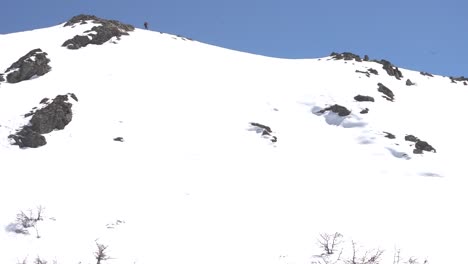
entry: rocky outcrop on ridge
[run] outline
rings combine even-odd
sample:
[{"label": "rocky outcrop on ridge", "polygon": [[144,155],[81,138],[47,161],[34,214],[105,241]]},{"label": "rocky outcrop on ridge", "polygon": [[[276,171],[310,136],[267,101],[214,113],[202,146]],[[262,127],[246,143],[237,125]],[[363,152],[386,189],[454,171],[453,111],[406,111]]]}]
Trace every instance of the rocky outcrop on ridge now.
[{"label": "rocky outcrop on ridge", "polygon": [[277,137],[273,135],[273,133],[272,129],[268,126],[259,123],[253,122],[250,123],[254,131],[261,134],[261,136],[268,139],[273,143],[277,142]]},{"label": "rocky outcrop on ridge", "polygon": [[[6,77],[7,82],[12,83],[16,83],[33,78],[33,77],[42,76],[49,72],[52,67],[47,64],[51,61],[47,57],[47,53],[38,48],[30,51],[19,59],[14,63],[5,71]],[[3,79],[3,77],[0,78]]]},{"label": "rocky outcrop on ridge", "polygon": [[397,79],[399,80],[404,77],[398,67],[395,66],[390,62],[386,60],[383,59],[379,61],[375,60],[373,61],[383,65],[383,69],[385,69],[388,75],[393,76]]},{"label": "rocky outcrop on ridge", "polygon": [[332,59],[339,60],[354,60],[360,62],[362,62],[362,60],[359,55],[354,54],[350,52],[346,52],[340,53],[333,52],[329,55],[334,58]]},{"label": "rocky outcrop on ridge", "polygon": [[83,35],[77,35],[70,39],[65,41],[61,46],[66,47],[69,49],[78,49],[86,46],[90,44],[100,45],[114,38],[120,40],[120,37],[124,35],[129,35],[128,31],[129,32],[135,30],[134,26],[127,24],[125,24],[115,20],[110,20],[99,18],[95,16],[91,15],[79,15],[72,18],[64,24],[65,27],[69,26],[73,27],[77,24],[85,24],[91,22],[97,25],[90,30],[85,31]]},{"label": "rocky outcrop on ridge", "polygon": [[[77,97],[73,94],[67,94],[65,95],[59,95],[52,100],[47,100],[46,106],[38,110],[33,111],[25,116],[32,116],[28,125],[23,127],[15,134],[8,136],[15,142],[12,144],[17,145],[21,148],[36,148],[44,145],[47,143],[44,136],[41,135],[52,132],[54,130],[62,130],[71,122],[73,114],[71,109],[73,105],[69,101],[68,95],[77,101]],[[44,99],[40,102],[43,103]]]}]

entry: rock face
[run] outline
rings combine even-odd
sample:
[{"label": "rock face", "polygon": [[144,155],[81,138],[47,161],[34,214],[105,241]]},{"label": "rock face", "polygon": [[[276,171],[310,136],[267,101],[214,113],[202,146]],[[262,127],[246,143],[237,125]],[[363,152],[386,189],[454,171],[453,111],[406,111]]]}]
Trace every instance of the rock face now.
[{"label": "rock face", "polygon": [[350,52],[346,52],[340,53],[332,52],[330,56],[331,56],[336,60],[354,60],[360,62],[362,62],[362,60],[359,55],[354,54]]},{"label": "rock face", "polygon": [[82,47],[85,47],[90,44],[100,45],[106,42],[115,37],[115,38],[120,39],[121,36],[125,35],[129,35],[129,31],[134,31],[134,26],[128,24],[124,24],[118,21],[114,20],[110,20],[102,19],[92,15],[80,15],[74,17],[67,22],[66,22],[64,26],[75,26],[75,24],[86,24],[89,20],[96,24],[100,24],[101,25],[94,26],[91,30],[85,31],[85,35],[77,35],[63,43],[62,46],[71,49],[78,49]]},{"label": "rock face", "polygon": [[365,101],[374,102],[374,98],[370,96],[358,95],[354,97],[355,100],[361,102]]},{"label": "rock face", "polygon": [[318,113],[322,113],[322,114],[326,112],[327,111],[331,111],[338,114],[340,116],[347,116],[352,112],[345,107],[337,104],[336,104],[329,107],[323,109],[318,112]]},{"label": "rock face", "polygon": [[34,49],[29,52],[14,63],[7,69],[5,73],[7,74],[6,78],[8,83],[16,83],[33,78],[35,76],[41,76],[49,72],[51,68],[48,64],[51,60],[47,58],[47,54],[40,49]]},{"label": "rock face", "polygon": [[[72,121],[72,104],[68,102],[68,96],[75,98],[77,97],[73,94],[69,94],[65,95],[59,95],[46,105],[45,107],[33,112],[30,122],[15,134],[9,136],[9,138],[13,139],[15,144],[22,148],[36,148],[46,144],[45,138],[41,134],[49,133],[56,129],[59,130],[63,129]],[[43,103],[44,99],[40,102]]]},{"label": "rock face", "polygon": [[384,94],[386,96],[382,96],[386,99],[393,102],[394,99],[394,95],[392,91],[387,87],[382,84],[383,83],[378,83],[378,91]]},{"label": "rock face", "polygon": [[388,75],[393,76],[397,79],[399,80],[404,77],[403,76],[400,70],[396,67],[390,62],[382,59],[383,60],[378,61],[374,61],[383,65],[383,69],[385,69]]},{"label": "rock face", "polygon": [[3,74],[0,74],[0,82],[6,81],[5,80],[3,76]]}]

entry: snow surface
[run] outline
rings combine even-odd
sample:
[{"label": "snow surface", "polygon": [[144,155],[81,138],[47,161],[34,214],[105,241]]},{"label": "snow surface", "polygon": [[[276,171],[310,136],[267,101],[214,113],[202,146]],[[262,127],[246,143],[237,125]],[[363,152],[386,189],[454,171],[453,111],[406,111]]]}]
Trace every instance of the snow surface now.
[{"label": "snow surface", "polygon": [[[90,45],[77,51],[60,47],[64,41],[89,29],[93,24],[66,27],[62,25],[0,36],[0,70],[4,71],[14,62],[32,49],[41,48],[51,60],[52,71],[35,79],[15,84],[0,83],[0,150],[2,190],[0,196],[0,263],[32,263],[38,257],[51,263],[95,263],[96,243],[107,245],[110,259],[103,262],[117,264],[142,263],[285,263],[294,264],[311,263],[321,251],[317,244],[318,234],[339,232],[368,249],[377,248],[385,250],[383,263],[393,263],[394,249],[401,249],[403,258],[416,257],[422,262],[426,258],[432,263],[462,263],[465,256],[468,218],[464,210],[467,199],[466,162],[463,153],[467,146],[464,102],[468,95],[468,87],[442,76],[428,77],[417,72],[401,69],[405,80],[398,80],[386,74],[381,65],[374,62],[336,61],[330,58],[293,60],[271,58],[224,49],[168,34],[138,29],[128,35],[100,46]],[[73,103],[73,120],[65,129],[45,135],[48,145],[36,149],[21,149],[12,145],[7,137],[29,121],[24,116],[43,99],[74,92],[80,101]],[[37,225],[41,237],[37,239],[33,228],[30,236],[6,231],[20,211],[35,210],[39,205],[44,207],[44,220]],[[431,143],[438,153],[413,154],[411,144],[403,139],[409,133]],[[317,111],[336,103],[348,107],[353,113],[345,118],[329,113],[318,116]],[[271,127],[278,141],[273,143],[251,129],[250,122],[257,122]],[[377,90],[379,81],[395,92],[395,102],[386,101]],[[352,98],[359,94],[374,96],[377,102],[357,102]],[[354,70],[378,69],[379,74],[368,77]],[[417,86],[405,86],[406,77],[415,82]],[[366,116],[358,113],[366,106],[371,110]],[[397,139],[386,139],[384,132],[393,133]],[[113,141],[114,137],[123,137],[124,142]]]}]

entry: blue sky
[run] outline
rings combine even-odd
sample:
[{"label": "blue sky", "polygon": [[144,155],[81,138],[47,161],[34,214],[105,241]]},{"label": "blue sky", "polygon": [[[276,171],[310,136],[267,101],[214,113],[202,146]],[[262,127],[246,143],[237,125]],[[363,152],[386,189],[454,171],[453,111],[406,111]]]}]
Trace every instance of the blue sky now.
[{"label": "blue sky", "polygon": [[135,0],[131,1],[115,0],[15,0],[2,3],[2,14],[0,18],[0,34],[22,31],[51,26],[64,22],[75,15],[83,13],[120,21],[142,27],[144,21],[148,21],[152,30],[182,35],[203,42],[231,49],[275,57],[290,58],[307,58],[324,57],[335,51],[340,52],[349,51],[361,55],[366,54],[375,59],[387,59],[399,67],[451,76],[468,76],[468,0],[395,0],[391,1],[371,0],[184,0]]}]

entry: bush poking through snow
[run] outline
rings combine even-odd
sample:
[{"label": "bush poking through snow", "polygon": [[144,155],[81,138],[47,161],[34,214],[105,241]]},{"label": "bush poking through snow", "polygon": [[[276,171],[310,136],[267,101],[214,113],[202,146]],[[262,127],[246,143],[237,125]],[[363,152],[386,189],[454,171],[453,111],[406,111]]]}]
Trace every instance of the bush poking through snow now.
[{"label": "bush poking through snow", "polygon": [[[311,264],[378,264],[383,263],[384,251],[378,248],[374,249],[367,249],[360,246],[356,242],[352,240],[345,246],[345,241],[342,234],[336,232],[333,234],[321,233],[317,243],[321,253],[317,255],[314,255]],[[419,262],[416,258],[412,257],[409,258],[405,261],[401,256],[401,250],[397,249],[393,256],[393,264],[429,264],[427,259],[423,262]],[[386,263],[392,263],[387,261]]]},{"label": "bush poking through snow", "polygon": [[21,212],[17,214],[15,222],[10,224],[6,227],[6,231],[11,232],[13,232],[19,234],[29,235],[30,234],[29,229],[33,227],[36,232],[36,237],[40,239],[39,231],[37,225],[38,221],[43,221],[43,215],[44,209],[42,206],[38,206],[36,210],[37,211],[29,210],[28,214],[22,211]]},{"label": "bush poking through snow", "polygon": [[100,264],[104,261],[110,259],[110,258],[107,254],[106,249],[107,251],[108,246],[106,246],[97,242],[97,239],[96,242],[97,250],[94,254],[95,257],[97,261],[96,264]]}]

